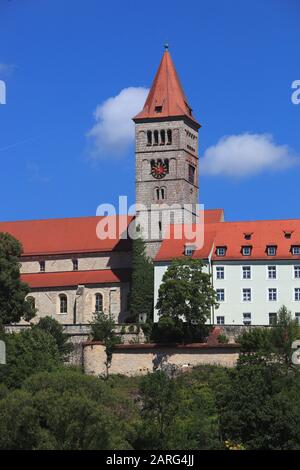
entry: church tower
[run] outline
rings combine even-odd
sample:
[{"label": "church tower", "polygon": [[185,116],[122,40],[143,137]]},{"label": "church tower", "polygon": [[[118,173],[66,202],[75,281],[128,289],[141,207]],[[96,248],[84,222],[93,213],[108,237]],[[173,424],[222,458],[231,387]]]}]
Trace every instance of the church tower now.
[{"label": "church tower", "polygon": [[192,110],[185,95],[167,46],[165,46],[165,51],[144,106],[143,110],[133,118],[135,123],[136,137],[136,219],[142,231],[142,235],[147,243],[147,251],[150,256],[154,257],[159,248],[162,238],[169,223],[190,223],[195,221],[196,217],[199,190],[198,183],[198,131],[200,126],[192,114]]}]

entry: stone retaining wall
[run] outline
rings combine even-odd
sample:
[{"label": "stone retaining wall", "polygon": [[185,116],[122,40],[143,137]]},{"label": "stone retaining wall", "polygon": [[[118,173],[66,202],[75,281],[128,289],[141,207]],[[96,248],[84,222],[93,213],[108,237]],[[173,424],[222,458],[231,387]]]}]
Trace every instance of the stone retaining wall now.
[{"label": "stone retaining wall", "polygon": [[[211,346],[205,343],[185,345],[132,344],[123,344],[116,346],[113,356],[112,363],[110,370],[110,374],[121,374],[130,376],[137,375],[143,375],[158,369],[162,369],[168,366],[178,370],[183,370],[204,364],[211,365],[217,365],[227,367],[234,367],[238,358],[239,352],[239,346],[235,344],[223,344]],[[105,348],[101,342],[85,342],[83,345],[83,364],[85,373],[98,376],[105,374]]]}]

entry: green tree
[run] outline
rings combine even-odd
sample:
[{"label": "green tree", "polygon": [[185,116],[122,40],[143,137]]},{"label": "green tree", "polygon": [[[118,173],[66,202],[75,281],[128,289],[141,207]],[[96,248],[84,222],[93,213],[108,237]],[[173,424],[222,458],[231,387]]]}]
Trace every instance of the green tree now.
[{"label": "green tree", "polygon": [[64,367],[63,369],[50,373],[39,373],[32,376],[24,383],[21,390],[13,391],[0,400],[0,449],[23,449],[90,450],[131,449],[127,438],[129,427],[125,418],[119,410],[127,407],[127,403],[120,400],[109,385],[94,377],[85,376],[78,371]]},{"label": "green tree", "polygon": [[211,276],[203,271],[204,263],[200,260],[188,258],[189,259],[174,259],[163,276],[162,283],[159,289],[159,295],[156,307],[160,318],[169,317],[178,322],[184,320],[186,324],[185,329],[185,336],[189,336],[188,329],[193,329],[197,326],[203,328],[207,320],[210,316],[212,307],[217,307],[216,294],[212,286],[211,280]]},{"label": "green tree", "polygon": [[50,371],[61,367],[62,363],[56,342],[52,336],[44,331],[37,329],[27,329],[19,333],[7,334],[2,334],[1,337],[6,342],[7,354],[7,364],[0,367],[0,382],[11,388],[19,388],[25,379],[37,371]]},{"label": "green tree", "polygon": [[66,360],[73,349],[73,346],[68,335],[64,331],[63,326],[56,320],[49,316],[41,318],[37,324],[33,326],[33,329],[39,329],[48,333],[53,337],[56,342],[59,352],[61,356],[62,360]]},{"label": "green tree", "polygon": [[[138,238],[132,241],[132,268],[131,287],[129,297],[129,303],[130,319],[133,323],[138,321],[139,314],[146,313],[148,321],[151,321],[153,315],[154,291],[154,269],[153,264],[149,257],[146,254],[146,246],[144,241],[140,236]],[[137,232],[139,232],[139,227],[137,227]]]},{"label": "green tree", "polygon": [[141,380],[140,389],[140,393],[142,405],[141,413],[142,421],[140,425],[139,436],[135,444],[136,448],[141,449],[164,449],[168,448],[169,431],[174,421],[178,408],[178,402],[176,382],[168,377],[163,371],[157,371],[146,376]]},{"label": "green tree", "polygon": [[262,363],[239,363],[236,369],[226,371],[229,379],[218,383],[214,388],[215,395],[220,417],[220,429],[223,441],[230,441],[243,444],[249,450],[262,449],[271,450],[300,449],[300,416],[299,411],[300,403],[297,397],[297,389],[299,385],[300,376],[298,370],[293,371],[289,374],[284,374],[281,365],[275,362],[268,364]]},{"label": "green tree", "polygon": [[34,317],[35,311],[30,302],[26,301],[26,297],[30,290],[27,284],[23,283],[20,278],[20,259],[22,252],[22,247],[19,241],[18,241],[9,234],[1,232],[0,235],[0,329],[7,324],[18,322],[23,318],[28,321]]},{"label": "green tree", "polygon": [[106,369],[106,378],[108,378],[109,370],[111,366],[113,355],[113,350],[116,345],[121,343],[121,337],[116,334],[115,330],[116,326],[114,321],[111,315],[107,316],[102,312],[96,312],[92,322],[90,322],[91,328],[91,335],[93,340],[103,342],[105,347],[106,359],[105,363]]},{"label": "green tree", "polygon": [[286,365],[291,365],[291,357],[293,352],[291,348],[292,344],[295,340],[300,339],[300,328],[296,319],[292,319],[291,312],[285,307],[287,306],[282,306],[279,310],[277,314],[277,318],[276,325],[272,328],[271,333],[271,340],[274,348],[279,359]]},{"label": "green tree", "polygon": [[297,320],[292,319],[291,312],[289,312],[285,306],[282,306],[277,314],[277,320],[275,324],[272,328],[255,328],[245,333],[239,337],[238,341],[241,346],[241,353],[239,361],[245,363],[252,363],[271,362],[276,361],[289,368],[291,365],[291,358],[293,352],[291,348],[293,341],[300,339],[300,329]]}]

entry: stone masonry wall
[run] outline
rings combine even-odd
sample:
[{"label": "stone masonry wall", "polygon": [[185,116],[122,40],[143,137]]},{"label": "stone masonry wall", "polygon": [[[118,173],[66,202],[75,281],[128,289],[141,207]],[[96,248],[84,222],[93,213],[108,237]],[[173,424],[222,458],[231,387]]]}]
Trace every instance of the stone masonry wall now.
[{"label": "stone masonry wall", "polygon": [[[204,364],[209,365],[218,365],[226,367],[234,367],[238,358],[239,350],[238,346],[233,345],[209,346],[203,345],[198,345],[175,347],[166,347],[155,345],[121,345],[116,348],[113,356],[112,365],[110,369],[110,374],[121,374],[130,376],[139,375],[143,375],[163,367],[170,366],[183,370]],[[92,375],[100,375],[105,374],[105,367],[104,363],[106,358],[104,345],[96,342],[88,342],[83,344],[83,361],[84,373]]]}]

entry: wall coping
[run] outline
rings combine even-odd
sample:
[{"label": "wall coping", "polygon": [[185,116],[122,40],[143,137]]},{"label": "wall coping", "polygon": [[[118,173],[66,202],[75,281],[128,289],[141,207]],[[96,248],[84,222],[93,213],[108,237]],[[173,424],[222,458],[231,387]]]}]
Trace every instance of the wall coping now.
[{"label": "wall coping", "polygon": [[[220,343],[216,344],[200,343],[183,344],[173,343],[174,344],[168,343],[132,343],[130,344],[119,344],[114,347],[115,350],[131,350],[164,349],[181,349],[185,350],[200,349],[219,349],[238,350],[240,349],[240,345],[236,343]],[[83,347],[100,345],[104,345],[104,343],[100,341],[86,341],[82,343]]]}]

